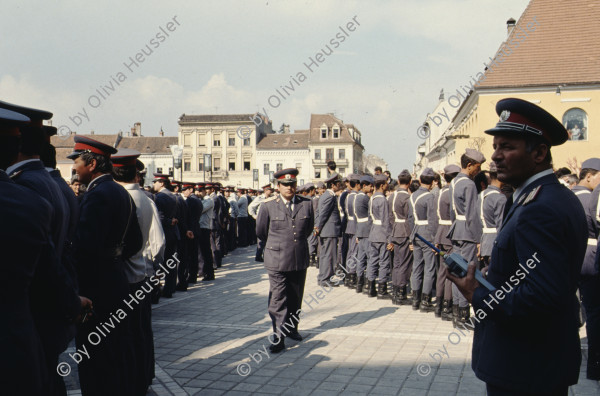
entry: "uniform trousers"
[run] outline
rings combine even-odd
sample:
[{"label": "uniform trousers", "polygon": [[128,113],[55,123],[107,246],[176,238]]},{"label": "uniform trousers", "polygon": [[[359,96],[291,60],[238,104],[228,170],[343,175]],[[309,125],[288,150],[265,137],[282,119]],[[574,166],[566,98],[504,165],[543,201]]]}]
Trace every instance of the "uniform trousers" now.
[{"label": "uniform trousers", "polygon": [[355,274],[357,269],[358,249],[358,244],[356,243],[356,239],[354,234],[346,234],[348,241],[348,249],[346,258],[345,263],[345,268],[349,274]]},{"label": "uniform trousers", "polygon": [[320,244],[319,245],[319,272],[318,279],[319,283],[325,282],[329,282],[335,271],[335,266],[337,262],[338,245],[338,237],[319,237]]},{"label": "uniform trousers", "polygon": [[177,268],[177,286],[187,288],[187,282],[189,275],[189,243],[190,239],[186,235],[186,234],[182,232],[181,239],[177,244],[178,258],[179,260]]},{"label": "uniform trousers", "polygon": [[188,274],[188,281],[196,282],[198,276],[199,264],[199,260],[198,256],[199,252],[199,241],[200,235],[196,232],[193,239],[187,239],[187,247],[189,267]]},{"label": "uniform trousers", "polygon": [[[139,305],[135,302],[131,303],[131,309],[128,313],[127,317],[133,337],[133,347],[135,359],[132,366],[135,372],[134,377],[135,381],[131,378],[132,385],[136,395],[145,395],[154,377],[154,350],[153,337],[151,325],[151,307],[150,298],[145,297],[139,300]],[[130,296],[135,296],[136,291],[141,290],[142,293],[149,296],[152,290],[150,281],[146,284],[147,279],[140,282],[129,284]],[[127,301],[133,301],[129,297]]]},{"label": "uniform trousers", "polygon": [[265,242],[259,239],[258,240],[255,258],[256,261],[263,261],[264,259],[264,254]]},{"label": "uniform trousers", "polygon": [[279,335],[288,335],[292,330],[297,331],[304,290],[307,269],[296,271],[279,271],[267,270],[269,278],[269,283],[270,287],[268,301],[268,310],[273,326],[273,332]]},{"label": "uniform trousers", "polygon": [[236,238],[237,220],[236,218],[230,218],[230,220],[227,231],[227,237],[228,249],[229,251],[233,251],[236,247],[237,242]]},{"label": "uniform trousers", "polygon": [[[448,270],[447,266],[444,261],[440,256],[436,256],[437,266],[438,267],[436,289],[436,294],[438,301],[442,298],[446,300],[452,300],[452,282],[447,279]],[[440,248],[445,254],[450,254],[452,250],[452,245],[441,245]]]},{"label": "uniform trousers", "polygon": [[431,248],[419,239],[415,239],[413,243],[413,257],[414,255],[411,282],[411,290],[421,290],[423,294],[431,294],[432,289],[435,278],[436,266],[435,255]]},{"label": "uniform trousers", "polygon": [[[476,243],[468,241],[456,241],[452,240],[452,247],[454,251],[462,256],[469,264],[474,263],[477,265],[477,251]],[[457,285],[452,284],[453,304],[455,305],[459,304],[459,307],[467,307],[469,303],[456,286]]]},{"label": "uniform trousers", "polygon": [[409,238],[405,238],[400,242],[400,240],[391,242],[394,244],[393,259],[392,282],[394,286],[402,287],[408,285],[409,276],[413,255],[409,247],[410,243]]},{"label": "uniform trousers", "polygon": [[[168,296],[173,294],[175,292],[178,272],[176,268],[172,269],[167,267],[168,271],[165,276],[165,282],[163,290],[163,294]],[[167,260],[174,259],[173,257],[179,257],[179,254],[176,256],[177,250],[178,241],[175,239],[172,240],[168,241],[167,240],[165,249],[164,258],[165,264]]]},{"label": "uniform trousers", "polygon": [[319,237],[311,233],[312,234],[308,237],[309,251],[309,255],[317,254],[318,252]]},{"label": "uniform trousers", "polygon": [[358,238],[359,242],[358,243],[358,248],[357,263],[356,272],[358,277],[362,277],[366,273],[368,258],[370,242],[369,242],[367,237],[362,238]]},{"label": "uniform trousers", "polygon": [[247,247],[249,242],[248,241],[248,217],[238,217],[237,221],[238,225],[238,246],[243,247]]},{"label": "uniform trousers", "polygon": [[203,264],[202,267],[202,271],[205,277],[214,278],[213,258],[211,250],[210,233],[211,233],[210,229],[201,228],[200,233],[199,243],[199,247],[202,257]]},{"label": "uniform trousers", "polygon": [[386,249],[387,243],[385,242],[369,242],[368,252],[367,273],[367,279],[370,281],[378,280],[379,283],[386,283],[389,277],[391,262],[390,251]]},{"label": "uniform trousers", "polygon": [[346,268],[346,263],[349,245],[349,235],[345,233],[342,233],[342,237],[339,238],[338,249],[338,265],[341,267]]},{"label": "uniform trousers", "polygon": [[213,261],[217,268],[221,267],[222,258],[221,243],[220,245],[219,230],[211,230],[210,235],[210,242],[212,251]]},{"label": "uniform trousers", "polygon": [[586,331],[588,344],[587,379],[600,379],[600,274],[595,275],[585,275],[581,277],[580,284],[580,291],[587,318],[586,323]]},{"label": "uniform trousers", "polygon": [[248,237],[248,244],[252,245],[257,243],[256,228],[256,221],[253,217],[249,216],[247,217],[248,221],[247,225],[248,229],[247,233]]}]

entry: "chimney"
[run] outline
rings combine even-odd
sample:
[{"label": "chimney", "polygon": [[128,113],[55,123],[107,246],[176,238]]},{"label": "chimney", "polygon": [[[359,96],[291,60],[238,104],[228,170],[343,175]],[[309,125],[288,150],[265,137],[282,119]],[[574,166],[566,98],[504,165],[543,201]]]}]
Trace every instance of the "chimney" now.
[{"label": "chimney", "polygon": [[507,26],[507,36],[510,36],[511,32],[512,32],[516,24],[516,23],[515,19],[511,18],[506,22]]},{"label": "chimney", "polygon": [[286,134],[289,134],[290,133],[290,129],[288,124],[286,124],[285,126],[284,124],[284,128],[283,132]]},{"label": "chimney", "polygon": [[94,135],[94,130],[91,130],[90,133],[90,135]]},{"label": "chimney", "polygon": [[134,129],[135,129],[133,136],[142,136],[141,133],[141,124],[140,122],[136,122],[134,125]]},{"label": "chimney", "polygon": [[440,103],[442,101],[444,101],[445,97],[444,91],[442,88],[439,95],[439,99]]},{"label": "chimney", "polygon": [[161,137],[164,137],[164,132],[161,126],[161,129],[159,133],[160,138]]}]

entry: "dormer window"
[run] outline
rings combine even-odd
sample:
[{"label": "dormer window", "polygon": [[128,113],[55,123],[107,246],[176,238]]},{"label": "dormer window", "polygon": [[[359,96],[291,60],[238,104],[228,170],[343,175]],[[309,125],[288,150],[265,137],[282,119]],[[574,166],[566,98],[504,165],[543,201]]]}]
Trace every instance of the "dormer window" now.
[{"label": "dormer window", "polygon": [[321,130],[321,139],[327,139],[327,135],[328,129],[326,125],[324,123],[321,127],[320,132]]},{"label": "dormer window", "polygon": [[340,129],[338,125],[336,123],[332,128],[333,138],[335,138],[336,139],[340,137]]}]

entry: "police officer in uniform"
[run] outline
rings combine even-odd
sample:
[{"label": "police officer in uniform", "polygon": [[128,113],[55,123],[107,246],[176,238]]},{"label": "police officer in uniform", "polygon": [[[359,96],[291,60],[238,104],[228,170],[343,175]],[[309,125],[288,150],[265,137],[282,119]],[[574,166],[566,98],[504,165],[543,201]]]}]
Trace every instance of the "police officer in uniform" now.
[{"label": "police officer in uniform", "polygon": [[390,220],[392,227],[391,241],[394,245],[393,254],[392,285],[393,283],[392,298],[393,305],[404,305],[408,304],[407,295],[407,286],[412,258],[412,252],[410,249],[410,242],[409,238],[411,231],[408,219],[410,211],[410,194],[408,190],[412,178],[408,170],[404,169],[398,176],[398,181],[396,190],[388,197],[388,201],[390,208]]},{"label": "police officer in uniform", "polygon": [[247,196],[245,194],[245,189],[238,188],[238,198],[237,202],[238,206],[238,246],[242,247],[246,247],[249,245],[248,224],[248,204],[249,204]]},{"label": "police officer in uniform", "polygon": [[[461,157],[461,172],[452,180],[449,192],[451,200],[451,218],[453,222],[447,237],[452,241],[453,250],[460,255],[468,262],[477,262],[477,245],[480,241],[482,230],[477,209],[477,188],[472,178],[480,172],[481,166],[485,161],[483,154],[469,147]],[[470,308],[467,301],[457,288],[453,285],[453,322],[456,328],[459,322],[465,324],[470,316]]]},{"label": "police officer in uniform", "polygon": [[357,263],[356,267],[357,281],[356,292],[359,293],[363,292],[363,287],[367,292],[369,288],[365,288],[369,243],[368,239],[371,229],[371,218],[369,213],[370,197],[373,191],[374,180],[372,176],[367,175],[360,177],[360,183],[361,189],[354,199],[353,208],[356,219],[357,225],[355,237],[358,248]]},{"label": "police officer in uniform", "polygon": [[[319,238],[313,232],[309,237],[309,250],[310,258],[309,265],[313,266],[318,267],[318,246]],[[316,193],[316,187],[313,183],[308,183],[305,188],[307,189],[310,200],[311,199],[313,207],[313,211],[315,215],[315,221],[317,216],[319,196]]]},{"label": "police officer in uniform", "polygon": [[587,243],[587,231],[585,214],[575,195],[559,183],[553,172],[550,147],[560,145],[569,138],[563,125],[550,114],[536,105],[522,99],[501,99],[495,107],[500,119],[495,127],[484,132],[493,136],[494,152],[491,159],[497,164],[498,179],[515,187],[513,198],[507,202],[503,222],[494,244],[487,279],[497,289],[492,292],[479,285],[474,276],[476,266],[471,262],[468,273],[463,279],[448,275],[474,307],[477,319],[471,319],[475,327],[473,343],[472,366],[477,377],[486,383],[488,395],[568,395],[568,386],[577,383],[581,361],[576,290]]},{"label": "police officer in uniform", "polygon": [[498,230],[502,222],[502,216],[507,198],[501,192],[502,182],[498,180],[496,164],[492,161],[489,166],[490,174],[490,183],[486,189],[479,194],[477,205],[482,226],[482,234],[479,254],[484,262],[484,266],[488,266],[493,246],[493,243],[496,238]]},{"label": "police officer in uniform", "polygon": [[[84,136],[75,136],[75,150],[67,157],[74,160],[74,168],[81,182],[87,184],[88,188],[81,203],[80,217],[74,242],[77,271],[81,293],[89,297],[94,302],[94,315],[80,327],[76,339],[76,348],[89,351],[89,359],[83,359],[79,364],[79,378],[83,395],[136,395],[135,355],[132,346],[135,342],[135,337],[131,332],[126,315],[119,315],[118,310],[129,309],[124,301],[129,298],[129,284],[126,273],[126,261],[142,248],[142,235],[136,214],[136,206],[128,192],[113,180],[110,156],[117,151],[112,147]],[[97,326],[112,322],[114,326],[109,335],[96,343]]]},{"label": "police officer in uniform", "polygon": [[[273,191],[271,184],[269,184],[262,187],[263,193],[257,197],[252,201],[248,207],[248,213],[252,218],[257,219],[258,214],[261,204],[272,195]],[[263,252],[264,254],[264,242],[258,238],[257,248],[255,257],[255,261],[262,262],[264,261]]]},{"label": "police officer in uniform", "polygon": [[350,174],[348,177],[348,182],[350,190],[346,199],[345,208],[347,220],[347,224],[345,232],[347,236],[348,244],[348,248],[346,262],[346,266],[348,273],[346,286],[353,289],[356,287],[357,279],[356,271],[357,263],[358,247],[355,236],[357,223],[354,211],[354,200],[360,188],[360,180],[357,174]]},{"label": "police officer in uniform", "polygon": [[[435,236],[434,241],[437,248],[448,254],[452,251],[452,242],[447,236],[452,224],[450,210],[451,212],[450,188],[450,184],[460,171],[462,169],[457,165],[451,164],[444,167],[444,179],[446,184],[440,191],[437,198],[436,207],[438,225]],[[438,271],[436,286],[437,302],[435,311],[435,315],[445,321],[451,321],[453,318],[452,305],[453,307],[452,294],[452,283],[447,278],[448,268],[438,255],[436,258]]]},{"label": "police officer in uniform", "polygon": [[264,201],[258,214],[256,231],[258,237],[265,242],[264,265],[268,273],[270,286],[268,305],[268,309],[272,322],[275,336],[270,347],[271,353],[277,353],[285,349],[284,337],[288,337],[301,342],[302,338],[298,331],[298,325],[309,258],[308,251],[308,237],[313,230],[314,218],[311,201],[295,194],[297,169],[290,168],[275,173],[274,177],[278,181],[280,194],[277,198],[273,197]]},{"label": "police officer in uniform", "polygon": [[[315,233],[319,238],[319,246],[320,250],[318,284],[329,286],[329,281],[334,274],[337,261],[338,246],[337,246],[341,232],[341,220],[336,193],[341,190],[341,179],[336,172],[330,178],[325,181],[327,188],[324,194],[320,197],[318,207],[318,215],[315,224]],[[335,282],[330,285],[339,286]]]},{"label": "police officer in uniform", "polygon": [[182,195],[188,210],[188,226],[191,230],[193,234],[193,238],[186,238],[189,267],[188,276],[186,284],[195,284],[197,280],[199,265],[198,255],[199,251],[200,223],[200,219],[203,207],[202,201],[194,194],[194,183],[187,182],[182,184]]}]

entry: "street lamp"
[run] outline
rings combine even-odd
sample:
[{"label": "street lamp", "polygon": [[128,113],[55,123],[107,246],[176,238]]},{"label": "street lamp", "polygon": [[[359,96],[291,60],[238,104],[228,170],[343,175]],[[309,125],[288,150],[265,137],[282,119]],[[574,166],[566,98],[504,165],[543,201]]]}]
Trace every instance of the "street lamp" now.
[{"label": "street lamp", "polygon": [[[173,164],[175,169],[181,169],[180,174],[180,182],[183,177],[182,176],[183,169],[182,168],[182,162],[183,146],[175,145],[173,145],[169,146],[173,157]],[[174,179],[175,177],[175,171],[174,173]]]}]

